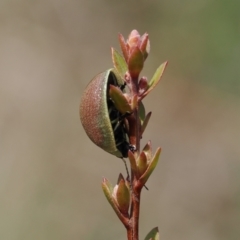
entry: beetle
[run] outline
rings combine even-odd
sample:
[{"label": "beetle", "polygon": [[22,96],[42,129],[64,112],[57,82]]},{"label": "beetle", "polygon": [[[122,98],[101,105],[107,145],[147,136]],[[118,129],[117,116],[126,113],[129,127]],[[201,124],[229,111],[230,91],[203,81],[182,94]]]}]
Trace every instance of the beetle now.
[{"label": "beetle", "polygon": [[125,85],[123,80],[117,75],[114,69],[110,69],[98,74],[90,81],[85,90],[83,94],[81,99],[79,111],[80,115],[80,119],[84,129],[89,138],[98,146],[107,152],[112,154],[120,158],[127,157],[128,155],[128,150],[131,149],[125,127],[124,120],[124,116],[115,107],[113,102],[109,96],[109,90],[110,84],[119,87],[122,91]]}]

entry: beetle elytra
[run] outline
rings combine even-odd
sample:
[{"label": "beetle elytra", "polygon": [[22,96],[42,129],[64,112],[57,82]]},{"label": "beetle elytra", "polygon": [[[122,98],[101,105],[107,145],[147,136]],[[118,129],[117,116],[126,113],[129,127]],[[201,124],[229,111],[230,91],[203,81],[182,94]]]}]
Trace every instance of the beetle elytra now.
[{"label": "beetle elytra", "polygon": [[87,86],[82,96],[79,110],[80,114],[80,119],[84,129],[90,139],[98,146],[104,150],[120,158],[127,157],[129,148],[130,148],[122,115],[115,107],[112,101],[109,96],[109,88],[110,84],[120,87],[121,91],[124,84],[123,80],[114,72],[114,69],[110,69],[103,72],[94,77]]}]

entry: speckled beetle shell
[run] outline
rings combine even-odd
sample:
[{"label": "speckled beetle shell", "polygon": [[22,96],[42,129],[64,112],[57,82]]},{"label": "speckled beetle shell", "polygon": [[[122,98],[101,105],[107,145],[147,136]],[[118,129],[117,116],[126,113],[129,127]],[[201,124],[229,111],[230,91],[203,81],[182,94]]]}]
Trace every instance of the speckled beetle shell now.
[{"label": "speckled beetle shell", "polygon": [[128,156],[129,143],[128,143],[123,121],[119,121],[122,115],[115,107],[113,103],[109,97],[109,85],[111,84],[120,87],[124,85],[122,79],[116,76],[113,69],[110,69],[106,71],[99,74],[93,78],[87,86],[82,96],[80,106],[80,119],[84,129],[90,139],[98,146],[108,152],[120,158]]}]

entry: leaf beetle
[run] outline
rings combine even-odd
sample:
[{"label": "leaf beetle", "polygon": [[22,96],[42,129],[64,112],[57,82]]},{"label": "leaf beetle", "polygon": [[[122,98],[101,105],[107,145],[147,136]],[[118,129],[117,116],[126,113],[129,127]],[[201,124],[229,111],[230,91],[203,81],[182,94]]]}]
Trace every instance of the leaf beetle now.
[{"label": "leaf beetle", "polygon": [[114,69],[109,69],[97,75],[90,81],[85,90],[83,94],[81,99],[79,111],[80,115],[80,119],[84,129],[89,138],[98,146],[109,153],[121,158],[128,156],[128,150],[131,149],[126,132],[125,125],[123,120],[124,116],[117,110],[109,96],[109,88],[110,84],[119,87],[122,91],[125,85],[123,80],[117,75]]}]

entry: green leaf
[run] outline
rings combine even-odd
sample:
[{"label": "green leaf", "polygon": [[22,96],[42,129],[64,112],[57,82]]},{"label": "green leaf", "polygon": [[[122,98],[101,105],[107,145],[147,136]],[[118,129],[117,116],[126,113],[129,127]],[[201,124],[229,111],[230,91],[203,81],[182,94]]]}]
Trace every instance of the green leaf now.
[{"label": "green leaf", "polygon": [[105,196],[115,212],[118,216],[121,216],[121,213],[119,209],[116,201],[113,197],[112,194],[113,194],[113,190],[112,186],[109,181],[105,178],[103,178],[102,184],[102,188]]},{"label": "green leaf", "polygon": [[149,163],[152,159],[152,146],[151,141],[148,141],[146,145],[144,147],[142,151],[145,152],[145,153],[147,157]]},{"label": "green leaf", "polygon": [[141,129],[141,134],[142,136],[144,132],[150,119],[152,113],[150,111],[146,116],[142,124]]},{"label": "green leaf", "polygon": [[142,185],[146,185],[145,184],[150,176],[157,165],[160,155],[161,151],[161,148],[158,148],[156,151],[156,152],[153,158],[144,174],[140,177],[139,181],[140,181]]},{"label": "green leaf", "polygon": [[143,101],[140,101],[139,106],[139,116],[141,121],[141,125],[144,121],[145,119],[145,108],[142,102]]},{"label": "green leaf", "polygon": [[110,84],[110,86],[109,95],[115,106],[117,110],[123,114],[132,112],[131,106],[129,104],[126,98],[123,94],[120,88]]},{"label": "green leaf", "polygon": [[104,176],[102,184],[104,185],[104,189],[110,194],[112,194],[113,188],[111,184],[108,180],[108,178],[107,180]]},{"label": "green leaf", "polygon": [[167,66],[167,62],[165,62],[159,66],[154,74],[153,78],[149,81],[149,85],[150,89],[152,86],[152,88],[156,86],[156,85],[160,80],[166,66]]},{"label": "green leaf", "polygon": [[120,209],[122,213],[127,214],[128,212],[130,201],[130,192],[128,186],[127,186],[125,181],[123,177],[119,180],[118,185],[118,186],[116,194],[116,198],[119,208]]},{"label": "green leaf", "polygon": [[135,157],[133,153],[129,150],[128,152],[128,156],[130,163],[131,168],[137,176],[138,174],[138,169]]},{"label": "green leaf", "polygon": [[142,98],[146,96],[149,92],[153,90],[159,82],[167,65],[168,62],[165,62],[159,66],[154,74],[152,78],[149,82],[148,85],[148,89],[142,96]]},{"label": "green leaf", "polygon": [[144,240],[160,240],[160,237],[158,227],[156,227],[152,229],[147,235]]},{"label": "green leaf", "polygon": [[124,58],[116,49],[112,48],[111,51],[112,49],[112,58],[114,66],[114,67],[117,71],[121,78],[124,79],[125,73],[127,72],[128,68],[127,69],[127,64]]},{"label": "green leaf", "polygon": [[137,163],[140,176],[145,172],[148,166],[147,156],[146,156],[145,152],[142,151],[139,156],[138,159]]}]

